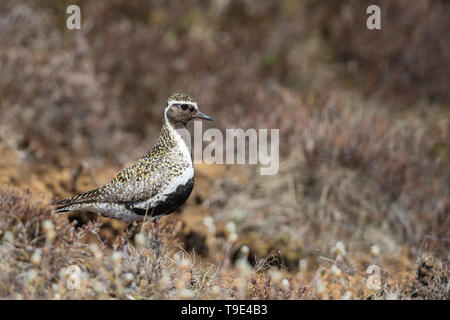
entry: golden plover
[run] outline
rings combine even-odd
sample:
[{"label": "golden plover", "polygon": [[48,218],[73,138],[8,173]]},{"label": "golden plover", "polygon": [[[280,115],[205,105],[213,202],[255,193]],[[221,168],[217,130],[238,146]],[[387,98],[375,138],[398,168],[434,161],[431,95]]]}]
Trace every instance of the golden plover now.
[{"label": "golden plover", "polygon": [[165,107],[162,127],[159,140],[148,153],[132,165],[122,171],[109,183],[99,188],[55,203],[58,213],[62,213],[77,210],[85,210],[98,213],[104,216],[118,219],[128,223],[144,220],[146,216],[154,220],[162,216],[173,212],[187,200],[193,188],[194,182],[194,169],[190,152],[178,129],[184,129],[187,122],[195,118],[212,121],[213,119],[199,111],[196,101],[190,96],[178,93],[169,97]]}]

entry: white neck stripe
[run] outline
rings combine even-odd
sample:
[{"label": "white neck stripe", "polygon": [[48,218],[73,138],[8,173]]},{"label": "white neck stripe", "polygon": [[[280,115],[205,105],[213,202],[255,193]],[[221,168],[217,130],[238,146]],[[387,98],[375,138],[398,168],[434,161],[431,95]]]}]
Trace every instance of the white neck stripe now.
[{"label": "white neck stripe", "polygon": [[164,119],[170,133],[172,134],[176,141],[178,145],[182,150],[185,157],[191,162],[192,162],[191,155],[189,150],[185,142],[182,137],[171,124],[167,117],[167,111],[169,107],[167,107],[164,112]]}]

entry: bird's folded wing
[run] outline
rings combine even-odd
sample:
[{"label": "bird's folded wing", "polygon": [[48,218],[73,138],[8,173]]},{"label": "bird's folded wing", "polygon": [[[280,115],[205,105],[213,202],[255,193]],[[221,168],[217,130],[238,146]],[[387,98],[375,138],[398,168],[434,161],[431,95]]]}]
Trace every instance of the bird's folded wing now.
[{"label": "bird's folded wing", "polygon": [[164,179],[164,172],[160,170],[157,172],[146,164],[139,161],[137,163],[123,170],[109,183],[104,186],[70,198],[65,199],[53,204],[61,206],[78,203],[101,202],[121,202],[125,203],[132,202],[139,202],[147,200],[157,194]]}]

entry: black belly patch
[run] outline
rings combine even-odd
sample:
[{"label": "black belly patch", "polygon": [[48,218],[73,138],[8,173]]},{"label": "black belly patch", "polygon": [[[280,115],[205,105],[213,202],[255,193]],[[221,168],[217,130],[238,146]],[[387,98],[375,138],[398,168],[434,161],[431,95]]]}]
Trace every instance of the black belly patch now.
[{"label": "black belly patch", "polygon": [[186,184],[178,186],[176,190],[172,193],[168,195],[165,200],[160,202],[156,203],[156,206],[152,207],[147,210],[142,208],[134,207],[132,203],[126,204],[126,208],[132,211],[138,215],[145,215],[147,211],[148,217],[152,217],[169,214],[173,212],[187,200],[193,189],[194,183],[194,178],[191,178]]}]

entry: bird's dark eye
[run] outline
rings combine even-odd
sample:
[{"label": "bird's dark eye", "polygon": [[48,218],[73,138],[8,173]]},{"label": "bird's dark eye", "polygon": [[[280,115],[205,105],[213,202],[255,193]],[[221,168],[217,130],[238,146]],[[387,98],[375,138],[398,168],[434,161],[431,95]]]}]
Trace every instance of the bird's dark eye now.
[{"label": "bird's dark eye", "polygon": [[188,109],[188,105],[186,104],[182,104],[181,107],[183,110],[187,110]]}]

